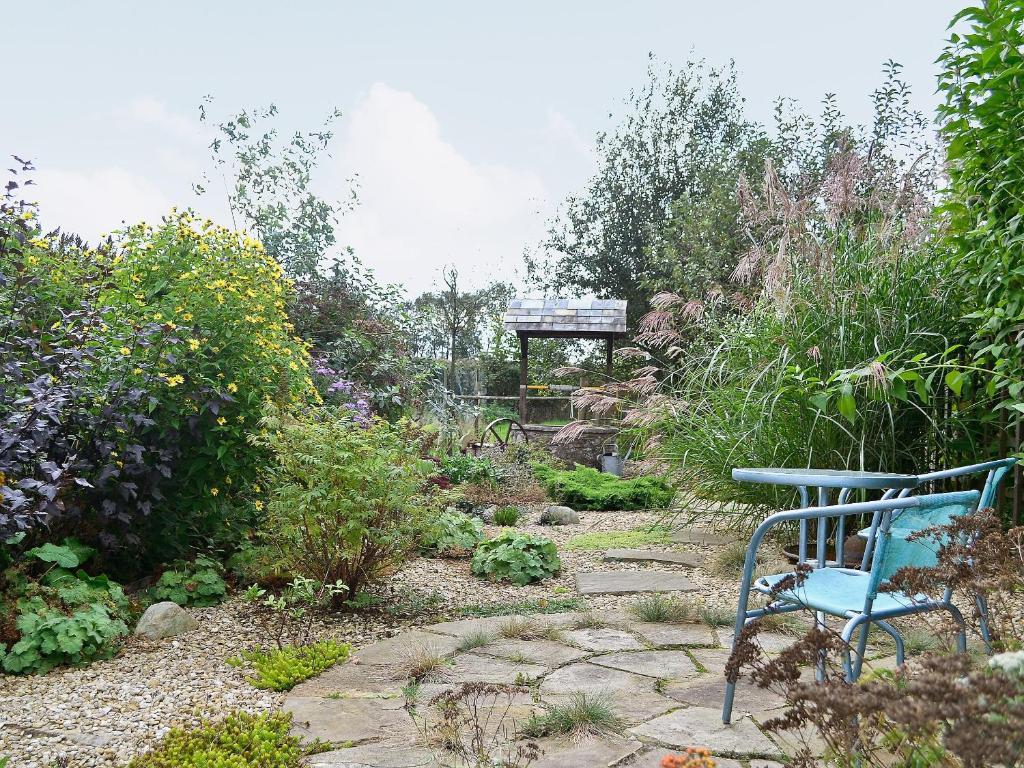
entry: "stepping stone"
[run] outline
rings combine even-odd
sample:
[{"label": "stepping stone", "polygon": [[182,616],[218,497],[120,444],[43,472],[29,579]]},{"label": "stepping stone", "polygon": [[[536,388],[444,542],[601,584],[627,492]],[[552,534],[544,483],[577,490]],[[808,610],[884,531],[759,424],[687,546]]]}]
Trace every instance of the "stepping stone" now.
[{"label": "stepping stone", "polygon": [[444,622],[426,626],[421,629],[425,631],[438,634],[457,637],[461,639],[473,634],[482,632],[496,635],[501,625],[513,618],[524,618],[517,616],[496,616],[492,617],[469,618]]},{"label": "stepping stone", "polygon": [[714,754],[720,753],[729,756],[782,757],[781,750],[759,730],[753,721],[747,718],[734,719],[732,724],[726,725],[721,722],[721,708],[689,707],[674,711],[632,728],[627,732],[646,742],[678,750],[691,746],[705,746]]},{"label": "stepping stone", "polygon": [[681,543],[705,546],[720,546],[732,543],[739,540],[738,534],[729,534],[717,533],[700,529],[680,529],[671,532],[670,539],[673,543]]},{"label": "stepping stone", "polygon": [[522,659],[531,664],[536,664],[549,668],[561,666],[589,655],[588,652],[546,639],[532,640],[507,639],[493,642],[479,648],[475,649],[474,653],[508,659]]},{"label": "stepping stone", "polygon": [[684,575],[671,571],[645,570],[647,571],[621,571],[587,572],[577,574],[577,590],[581,595],[616,595],[651,592],[694,591],[698,588]]},{"label": "stepping stone", "polygon": [[383,699],[355,698],[337,699],[298,697],[288,696],[282,708],[293,715],[292,733],[307,743],[316,739],[335,743],[363,741],[377,737],[383,732],[395,735],[408,735],[410,739],[417,733],[416,727],[405,708],[403,698]]},{"label": "stepping stone", "polygon": [[690,567],[696,567],[702,564],[703,559],[694,554],[675,552],[662,552],[649,550],[629,549],[609,549],[604,553],[603,560],[608,561],[647,562],[674,564]]},{"label": "stepping stone", "polygon": [[[800,635],[791,635],[775,632],[764,631],[757,634],[756,641],[764,651],[770,654],[780,653],[795,644],[800,639]],[[728,649],[732,648],[734,633],[733,629],[719,629],[719,637],[721,644]]]},{"label": "stepping stone", "polygon": [[704,624],[673,624],[638,622],[631,624],[630,628],[639,634],[651,644],[657,646],[682,645],[717,645],[717,639],[711,628]]},{"label": "stepping stone", "polygon": [[612,628],[583,628],[562,633],[564,640],[591,652],[609,652],[625,650],[640,650],[645,647],[631,634],[623,630]]},{"label": "stepping stone", "polygon": [[332,696],[341,694],[355,698],[364,697],[401,697],[400,689],[403,683],[394,679],[394,669],[389,666],[343,663],[334,666],[317,676],[300,683],[289,692],[289,697],[319,697]]},{"label": "stepping stone", "polygon": [[575,739],[568,737],[552,737],[535,740],[543,752],[539,760],[531,764],[535,768],[580,768],[580,766],[591,766],[595,768],[617,765],[640,751],[643,747],[642,743],[636,740],[613,735],[587,736],[581,739]]},{"label": "stepping stone", "polygon": [[691,680],[701,675],[686,651],[654,650],[652,651],[624,652],[608,654],[592,659],[591,663],[654,678],[674,680]]}]

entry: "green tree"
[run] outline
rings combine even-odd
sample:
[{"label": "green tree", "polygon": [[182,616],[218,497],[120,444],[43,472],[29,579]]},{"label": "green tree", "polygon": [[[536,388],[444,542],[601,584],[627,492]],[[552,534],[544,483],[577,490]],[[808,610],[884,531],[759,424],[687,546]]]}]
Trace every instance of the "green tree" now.
[{"label": "green tree", "polygon": [[[627,299],[633,321],[647,311],[652,290],[667,287],[675,275],[688,272],[690,253],[688,248],[659,249],[659,238],[668,221],[674,219],[674,230],[709,235],[724,221],[715,203],[734,194],[740,174],[763,166],[763,158],[770,145],[762,129],[746,119],[733,65],[716,70],[701,62],[691,62],[679,71],[668,68],[663,72],[652,56],[647,85],[627,98],[628,114],[617,128],[596,138],[599,169],[581,194],[570,197],[551,226],[540,253],[528,256],[529,277],[551,290]],[[693,259],[706,259],[716,246],[709,241]],[[731,226],[738,238],[739,226]]]},{"label": "green tree", "polygon": [[946,99],[939,109],[947,150],[950,196],[943,209],[949,221],[947,244],[960,268],[963,283],[972,286],[976,309],[970,316],[975,328],[973,345],[976,361],[993,372],[986,385],[999,401],[999,408],[1011,411],[1019,423],[1019,414],[1024,411],[1024,335],[1024,155],[1021,128],[1024,111],[1024,4],[1019,0],[990,0],[979,6],[966,8],[955,16],[950,26],[963,22],[969,24],[969,32],[952,34],[939,60],[945,68],[939,78],[939,89]]},{"label": "green tree", "polygon": [[[213,167],[225,188],[235,228],[248,227],[290,276],[296,277],[313,275],[324,257],[336,244],[335,227],[339,214],[354,207],[357,200],[354,186],[345,204],[324,200],[312,190],[313,172],[333,137],[331,126],[342,114],[335,108],[319,129],[305,132],[297,131],[283,140],[274,122],[278,114],[278,108],[272,104],[268,107],[241,111],[229,119],[214,124],[216,135],[210,145]],[[193,187],[200,196],[208,190],[211,180],[208,176]],[[207,105],[213,100],[208,96],[200,106],[200,121],[208,122]]]}]

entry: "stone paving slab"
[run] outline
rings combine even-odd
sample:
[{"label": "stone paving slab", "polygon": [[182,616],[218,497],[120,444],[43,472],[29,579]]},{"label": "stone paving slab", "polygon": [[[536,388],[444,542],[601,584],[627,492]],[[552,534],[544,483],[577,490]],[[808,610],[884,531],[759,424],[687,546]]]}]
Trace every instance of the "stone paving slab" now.
[{"label": "stone paving slab", "polygon": [[547,667],[533,664],[519,663],[503,659],[484,656],[473,653],[463,653],[458,656],[451,668],[443,671],[442,681],[448,683],[482,682],[500,684],[525,684],[540,677],[548,671]]},{"label": "stone paving slab", "polygon": [[625,630],[608,627],[586,628],[562,632],[562,636],[565,641],[591,652],[611,652],[623,650],[641,650],[645,646],[634,636]]},{"label": "stone paving slab", "polygon": [[318,676],[302,682],[289,692],[289,696],[302,697],[335,695],[343,693],[369,695],[391,695],[399,697],[402,681],[395,681],[395,669],[389,665],[375,665],[347,663],[334,666]]},{"label": "stone paving slab", "polygon": [[677,543],[692,544],[702,546],[723,546],[741,540],[737,534],[719,533],[694,528],[692,529],[678,529],[670,533],[670,541]]},{"label": "stone paving slab", "polygon": [[753,721],[747,718],[736,719],[729,725],[722,724],[720,708],[691,707],[676,710],[632,728],[627,732],[646,742],[674,749],[684,749],[690,746],[704,746],[714,753],[732,756],[782,757],[782,751],[759,730]]},{"label": "stone paving slab", "polygon": [[708,646],[717,645],[717,638],[713,630],[705,624],[672,624],[637,622],[630,625],[631,629],[653,645],[662,646],[675,645],[698,646]]},{"label": "stone paving slab", "polygon": [[430,751],[416,744],[399,741],[381,741],[320,753],[307,758],[303,765],[307,768],[438,768],[433,756]]},{"label": "stone paving slab", "polygon": [[[699,678],[668,683],[663,690],[664,695],[682,704],[689,706],[708,706],[712,703],[723,703],[726,683],[723,669],[714,669]],[[737,683],[734,702],[734,712],[738,714],[768,713],[772,716],[778,714],[778,710],[785,705],[785,699],[772,692],[757,686],[747,677],[741,677]]]},{"label": "stone paving slab", "polygon": [[672,571],[646,570],[642,571],[603,571],[578,573],[576,579],[578,593],[585,595],[618,595],[653,592],[694,591],[698,588],[683,574]]},{"label": "stone paving slab", "polygon": [[590,696],[607,698],[609,705],[614,712],[631,724],[644,721],[667,711],[678,704],[654,691],[654,679],[603,666],[584,662],[570,665],[554,671],[542,681],[539,690],[544,701],[554,705],[568,703],[570,696],[575,693],[584,693]]},{"label": "stone paving slab", "polygon": [[393,665],[398,666],[416,652],[426,649],[444,656],[450,656],[456,652],[461,641],[458,637],[448,636],[420,630],[412,630],[385,640],[379,641],[354,652],[352,661],[356,664],[381,665]]},{"label": "stone paving slab", "polygon": [[469,635],[482,632],[497,635],[499,628],[505,623],[514,618],[523,619],[525,616],[501,616],[474,618],[469,618],[438,623],[426,626],[421,629],[428,632],[464,638]]},{"label": "stone paving slab", "polygon": [[632,549],[608,549],[603,556],[604,561],[651,562],[682,565],[688,567],[699,567],[705,560],[694,554],[690,553]]},{"label": "stone paving slab", "polygon": [[412,739],[416,733],[415,725],[404,707],[404,701],[400,698],[387,699],[353,698],[332,699],[316,697],[301,698],[289,696],[283,706],[284,711],[293,714],[292,732],[307,742],[317,739],[334,743],[362,741],[379,737],[383,732],[392,735],[406,735]]},{"label": "stone paving slab", "polygon": [[644,747],[638,740],[612,735],[593,735],[578,739],[567,737],[552,737],[535,740],[544,753],[540,759],[531,765],[534,768],[603,768],[619,765],[628,758],[638,753]]},{"label": "stone paving slab", "polygon": [[528,663],[544,666],[550,669],[575,661],[588,655],[588,652],[546,639],[529,640],[505,639],[496,641],[475,649],[473,653],[523,661]]},{"label": "stone paving slab", "polygon": [[701,675],[688,654],[680,650],[653,650],[652,651],[624,652],[607,654],[593,659],[591,663],[657,679],[670,680],[691,680]]},{"label": "stone paving slab", "polygon": [[[666,755],[676,753],[666,748],[656,747],[649,749],[633,761],[628,764],[628,768],[662,768],[661,760]],[[716,768],[743,768],[743,765],[739,762],[730,758],[724,758],[716,755],[714,758]]]}]

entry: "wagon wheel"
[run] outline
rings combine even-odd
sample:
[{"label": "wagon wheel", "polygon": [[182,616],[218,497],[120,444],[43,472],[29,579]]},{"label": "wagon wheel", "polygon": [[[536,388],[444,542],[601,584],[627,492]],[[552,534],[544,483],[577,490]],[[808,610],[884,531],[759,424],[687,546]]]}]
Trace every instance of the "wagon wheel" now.
[{"label": "wagon wheel", "polygon": [[[482,431],[478,442],[478,446],[497,445],[503,452],[510,443],[529,442],[528,434],[520,422],[512,418],[505,417],[496,419],[489,423]],[[495,443],[488,443],[488,438],[493,438]],[[507,425],[507,429],[502,427]]]}]

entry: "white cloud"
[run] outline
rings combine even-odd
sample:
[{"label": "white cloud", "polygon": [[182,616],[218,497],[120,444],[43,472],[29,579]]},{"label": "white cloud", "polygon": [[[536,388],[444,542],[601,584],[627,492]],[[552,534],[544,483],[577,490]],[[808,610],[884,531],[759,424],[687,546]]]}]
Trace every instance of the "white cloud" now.
[{"label": "white cloud", "polygon": [[348,116],[348,128],[338,153],[341,177],[359,174],[359,206],[342,219],[338,240],[353,247],[364,263],[374,268],[381,281],[404,283],[411,297],[430,288],[444,264],[454,264],[470,284],[479,285],[493,277],[512,278],[520,265],[524,246],[536,241],[542,233],[547,196],[544,183],[537,173],[500,164],[471,161],[443,138],[440,123],[428,107],[411,94],[377,82]]},{"label": "white cloud", "polygon": [[562,113],[549,107],[547,114],[547,123],[546,132],[556,141],[566,144],[581,156],[589,164],[596,165],[595,145],[583,136],[574,123]]},{"label": "white cloud", "polygon": [[107,233],[125,223],[132,224],[142,220],[155,221],[169,210],[172,203],[158,187],[141,175],[116,167],[85,172],[41,169],[33,174],[36,184],[34,197],[40,204],[40,218],[45,229],[59,227],[64,231],[79,234],[93,242],[103,233]]}]

